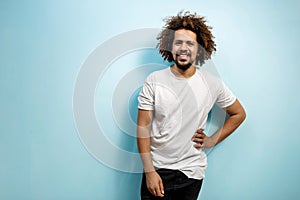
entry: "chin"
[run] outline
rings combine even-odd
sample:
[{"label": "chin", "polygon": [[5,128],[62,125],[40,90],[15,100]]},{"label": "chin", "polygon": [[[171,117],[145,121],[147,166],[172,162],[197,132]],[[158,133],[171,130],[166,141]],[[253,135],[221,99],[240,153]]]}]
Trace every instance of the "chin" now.
[{"label": "chin", "polygon": [[192,65],[192,63],[190,63],[180,64],[179,62],[175,62],[177,67],[182,70],[185,71],[191,67]]}]

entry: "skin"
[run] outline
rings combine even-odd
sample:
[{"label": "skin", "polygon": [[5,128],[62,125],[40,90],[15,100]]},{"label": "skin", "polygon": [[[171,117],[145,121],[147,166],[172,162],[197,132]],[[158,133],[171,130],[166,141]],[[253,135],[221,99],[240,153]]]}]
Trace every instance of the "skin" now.
[{"label": "skin", "polygon": [[[172,53],[174,60],[175,64],[171,67],[172,72],[177,76],[183,78],[187,78],[192,77],[196,70],[194,66],[195,66],[196,59],[198,47],[198,42],[197,44],[196,37],[197,37],[195,33],[189,30],[181,29],[178,30],[174,32],[174,38],[172,46]],[[187,69],[182,69],[185,68]]]},{"label": "skin", "polygon": [[[150,151],[150,128],[153,115],[153,111],[138,109],[137,130],[137,142],[139,151],[143,164],[146,177],[146,182],[148,190],[155,196],[160,197],[164,197],[164,191],[163,182],[161,178],[154,168]],[[188,78],[192,76],[196,71],[195,64],[197,53],[198,45],[196,41],[196,34],[190,30],[181,29],[174,32],[174,39],[172,47],[172,52],[175,63],[171,68],[171,70],[177,77]],[[244,121],[246,114],[242,106],[237,99],[233,104],[226,108],[225,111],[229,116],[220,129],[215,132],[212,136],[208,136],[201,130],[197,130],[192,139],[195,143],[194,148],[211,148],[218,144],[228,137],[232,132],[238,128],[240,124]]]}]

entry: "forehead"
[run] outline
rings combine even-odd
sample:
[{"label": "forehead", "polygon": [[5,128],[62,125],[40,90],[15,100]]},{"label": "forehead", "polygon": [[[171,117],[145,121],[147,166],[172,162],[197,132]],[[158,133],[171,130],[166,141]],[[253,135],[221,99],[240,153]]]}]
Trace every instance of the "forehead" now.
[{"label": "forehead", "polygon": [[180,30],[176,30],[174,34],[174,40],[183,40],[187,41],[189,40],[196,41],[197,37],[197,35],[192,31],[184,29],[178,29]]}]

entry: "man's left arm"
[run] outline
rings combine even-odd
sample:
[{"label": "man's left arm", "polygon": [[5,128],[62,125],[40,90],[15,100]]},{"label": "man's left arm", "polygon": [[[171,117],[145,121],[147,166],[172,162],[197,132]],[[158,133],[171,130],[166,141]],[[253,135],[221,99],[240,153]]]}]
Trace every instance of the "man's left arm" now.
[{"label": "man's left arm", "polygon": [[226,138],[239,127],[241,123],[245,120],[246,116],[246,113],[244,109],[238,100],[236,100],[233,104],[224,109],[226,110],[225,111],[229,116],[224,123],[222,127],[218,130],[211,136],[206,136],[206,134],[202,131],[204,130],[199,130],[194,134],[193,139],[193,140],[196,144],[195,143],[195,148],[211,148],[215,146],[221,142]]}]

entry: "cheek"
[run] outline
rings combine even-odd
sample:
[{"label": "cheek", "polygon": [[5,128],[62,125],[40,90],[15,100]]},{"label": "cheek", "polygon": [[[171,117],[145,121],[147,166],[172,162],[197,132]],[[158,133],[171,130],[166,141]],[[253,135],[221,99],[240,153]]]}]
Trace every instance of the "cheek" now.
[{"label": "cheek", "polygon": [[193,57],[196,57],[198,52],[197,49],[193,49],[193,53],[191,53],[195,56]]},{"label": "cheek", "polygon": [[197,51],[194,51],[193,54],[196,58],[197,55]]},{"label": "cheek", "polygon": [[176,52],[179,50],[175,47],[173,47],[171,52],[174,58],[175,58],[176,54]]},{"label": "cheek", "polygon": [[174,45],[172,47],[172,52],[173,54],[177,52],[178,51],[178,47]]}]

